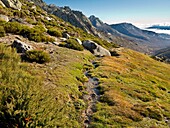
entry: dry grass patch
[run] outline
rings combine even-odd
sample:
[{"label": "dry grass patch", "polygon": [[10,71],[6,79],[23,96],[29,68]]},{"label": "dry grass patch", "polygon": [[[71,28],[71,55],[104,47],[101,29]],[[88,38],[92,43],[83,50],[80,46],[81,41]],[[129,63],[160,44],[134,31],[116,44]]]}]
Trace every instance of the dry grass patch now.
[{"label": "dry grass patch", "polygon": [[[104,126],[108,127],[112,126],[119,127],[144,127],[146,122],[146,128],[150,128],[151,126],[168,128],[169,124],[164,120],[170,117],[170,113],[169,108],[170,102],[170,92],[169,94],[170,86],[170,68],[168,64],[161,63],[154,60],[148,56],[131,50],[123,49],[118,52],[121,55],[118,57],[106,57],[101,60],[100,66],[93,71],[93,75],[99,77],[100,81],[100,89],[102,92],[101,99],[101,103],[98,104],[97,111],[93,117],[95,126]],[[109,113],[109,117],[105,117],[100,113],[105,113]],[[144,123],[145,118],[149,119]],[[108,77],[102,77],[106,75]],[[149,121],[151,123],[149,126]]]}]

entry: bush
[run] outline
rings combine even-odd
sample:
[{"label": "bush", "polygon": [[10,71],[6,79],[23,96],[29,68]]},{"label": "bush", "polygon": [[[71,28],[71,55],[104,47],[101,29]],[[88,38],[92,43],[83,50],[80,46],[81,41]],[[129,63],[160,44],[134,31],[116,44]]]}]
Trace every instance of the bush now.
[{"label": "bush", "polygon": [[0,37],[4,37],[5,35],[5,31],[3,26],[0,26]]},{"label": "bush", "polygon": [[60,32],[55,29],[52,28],[48,30],[47,33],[51,35],[51,36],[62,37],[62,36],[61,32]]},{"label": "bush", "polygon": [[20,23],[16,22],[7,22],[4,26],[4,28],[6,32],[7,33],[20,34],[23,28],[23,27]]},{"label": "bush", "polygon": [[46,30],[44,26],[40,23],[38,23],[38,24],[34,26],[34,30],[40,33],[46,32]]},{"label": "bush", "polygon": [[30,40],[37,42],[53,42],[55,41],[54,38],[49,37],[51,36],[44,35],[44,32],[46,32],[45,28],[41,25],[37,25],[33,28],[31,28],[25,25],[23,25],[17,22],[10,22],[4,23],[2,22],[0,23],[2,27],[3,25],[6,33],[11,33],[19,35],[21,35],[28,38]]},{"label": "bush", "polygon": [[46,88],[45,90],[43,84],[41,83],[42,79],[28,72],[29,68],[25,65],[22,65],[22,63],[20,63],[20,58],[19,56],[14,49],[4,46],[1,42],[0,47],[0,62],[1,60],[0,67],[0,111],[0,127],[3,128],[31,128],[40,127],[47,128],[56,127],[57,122],[59,117],[61,119],[62,108],[63,107],[58,105],[55,99],[55,93],[51,90],[50,90]]},{"label": "bush", "polygon": [[84,50],[83,46],[78,43],[75,39],[69,39],[65,42],[67,43],[61,44],[59,46],[65,47],[76,50],[83,51]]},{"label": "bush", "polygon": [[27,51],[25,57],[26,55],[26,59],[31,62],[35,62],[40,63],[40,64],[45,63],[50,61],[50,55],[47,53],[43,51],[35,50],[29,50],[31,51]]},{"label": "bush", "polygon": [[43,31],[45,30],[41,30],[40,28],[40,30],[36,28],[35,30],[35,28],[31,28],[27,26],[23,26],[23,29],[21,31],[20,35],[21,35],[28,38],[30,40],[37,42],[54,42],[55,40],[49,36],[43,34]]},{"label": "bush", "polygon": [[38,32],[33,30],[32,32],[31,30],[27,37],[28,39],[36,42],[54,42],[55,40],[49,36],[45,35],[42,34],[44,33],[38,33]]}]

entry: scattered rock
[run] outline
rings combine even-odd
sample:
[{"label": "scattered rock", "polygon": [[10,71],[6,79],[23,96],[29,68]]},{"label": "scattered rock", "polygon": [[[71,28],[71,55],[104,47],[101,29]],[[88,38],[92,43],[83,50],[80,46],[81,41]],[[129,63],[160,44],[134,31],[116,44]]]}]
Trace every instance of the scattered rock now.
[{"label": "scattered rock", "polygon": [[63,33],[62,35],[64,38],[69,39],[71,36],[67,33]]},{"label": "scattered rock", "polygon": [[30,8],[35,11],[37,10],[35,9],[37,9],[35,5]]},{"label": "scattered rock", "polygon": [[18,22],[24,24],[25,24],[27,23],[23,20],[25,19],[19,18],[12,18],[8,21],[11,22]]},{"label": "scattered rock", "polygon": [[82,41],[80,39],[76,38],[75,40],[81,45],[82,45]]},{"label": "scattered rock", "polygon": [[2,1],[0,1],[0,4],[4,7],[6,7]]},{"label": "scattered rock", "polygon": [[24,53],[29,50],[32,50],[34,48],[32,46],[18,40],[14,40],[14,43],[13,41],[12,47],[16,48],[18,53]]},{"label": "scattered rock", "polygon": [[8,16],[0,14],[0,19],[4,21],[8,22],[9,20]]},{"label": "scattered rock", "polygon": [[19,0],[0,0],[4,3],[3,4],[10,8],[18,10],[21,10],[22,4]]},{"label": "scattered rock", "polygon": [[46,20],[51,21],[52,19],[53,18],[47,17],[45,17]]},{"label": "scattered rock", "polygon": [[64,38],[60,38],[61,43],[62,42],[64,42],[68,39]]},{"label": "scattered rock", "polygon": [[52,42],[52,44],[57,45],[59,45],[59,42]]},{"label": "scattered rock", "polygon": [[83,43],[82,43],[84,47],[85,48],[91,52],[95,55],[100,56],[111,56],[110,52],[106,49],[99,45],[93,41],[89,40],[85,40],[87,41],[83,41]]}]

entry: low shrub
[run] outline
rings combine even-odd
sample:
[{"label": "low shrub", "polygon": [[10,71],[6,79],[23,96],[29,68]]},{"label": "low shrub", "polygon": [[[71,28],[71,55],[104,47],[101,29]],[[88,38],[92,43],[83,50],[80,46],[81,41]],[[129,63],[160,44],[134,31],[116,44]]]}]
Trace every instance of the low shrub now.
[{"label": "low shrub", "polygon": [[49,36],[45,35],[42,34],[44,33],[38,33],[37,31],[33,30],[34,31],[30,31],[30,34],[29,32],[27,38],[30,40],[37,42],[54,42],[55,40]]},{"label": "low shrub", "polygon": [[1,43],[0,44],[0,62],[1,60],[0,67],[0,111],[0,127],[3,128],[31,128],[40,127],[47,128],[56,127],[58,119],[63,117],[61,116],[63,107],[58,105],[58,104],[55,99],[56,96],[54,92],[50,89],[44,89],[41,78],[29,73],[28,70],[30,69],[26,66],[28,65],[23,65],[20,61],[20,57],[17,53],[16,50],[6,46]]},{"label": "low shrub", "polygon": [[55,40],[49,36],[43,34],[43,32],[46,30],[41,26],[39,26],[39,25],[34,28],[31,28],[25,25],[23,25],[19,23],[15,22],[10,22],[12,23],[6,23],[4,26],[6,33],[11,33],[21,35],[24,37],[28,38],[30,40],[37,42],[54,42]]},{"label": "low shrub", "polygon": [[[29,39],[30,40],[37,42],[53,42],[55,41],[54,38],[49,37],[51,36],[45,35],[44,36],[44,32],[46,32],[45,28],[41,25],[37,25],[33,28],[31,28],[25,25],[23,25],[17,22],[9,22],[5,23],[2,22],[0,23],[2,27],[3,26],[6,33],[11,33],[24,36],[25,37]],[[3,34],[3,29],[2,31],[2,36]]]},{"label": "low shrub", "polygon": [[3,26],[0,26],[0,37],[4,37],[5,35],[5,31]]},{"label": "low shrub", "polygon": [[21,23],[15,22],[6,22],[8,23],[4,24],[4,28],[6,32],[7,33],[20,34],[23,28],[23,25],[19,24]]},{"label": "low shrub", "polygon": [[45,63],[50,61],[50,55],[47,53],[43,51],[37,50],[29,50],[31,51],[27,51],[25,55],[26,59],[27,60],[31,62],[35,62],[40,63],[40,64]]},{"label": "low shrub", "polygon": [[51,28],[52,29],[48,29],[47,33],[51,35],[51,36],[62,37],[62,36],[61,32],[60,32],[55,29]]},{"label": "low shrub", "polygon": [[36,23],[38,24],[34,26],[33,29],[37,32],[41,33],[46,32],[46,30],[44,26],[40,23]]},{"label": "low shrub", "polygon": [[68,39],[65,43],[58,45],[64,47],[65,47],[76,50],[83,51],[84,50],[83,46],[78,43],[75,39]]}]

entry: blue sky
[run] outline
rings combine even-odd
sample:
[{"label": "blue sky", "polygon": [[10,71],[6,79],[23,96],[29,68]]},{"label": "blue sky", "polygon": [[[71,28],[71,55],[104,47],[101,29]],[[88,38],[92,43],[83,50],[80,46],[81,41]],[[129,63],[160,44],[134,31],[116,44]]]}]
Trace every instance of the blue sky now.
[{"label": "blue sky", "polygon": [[68,6],[72,9],[81,11],[87,16],[94,15],[98,17],[103,21],[110,24],[115,23],[126,22],[130,22],[136,24],[146,24],[170,22],[170,0],[44,0],[47,4],[51,4],[50,3],[54,4],[58,6]]}]

